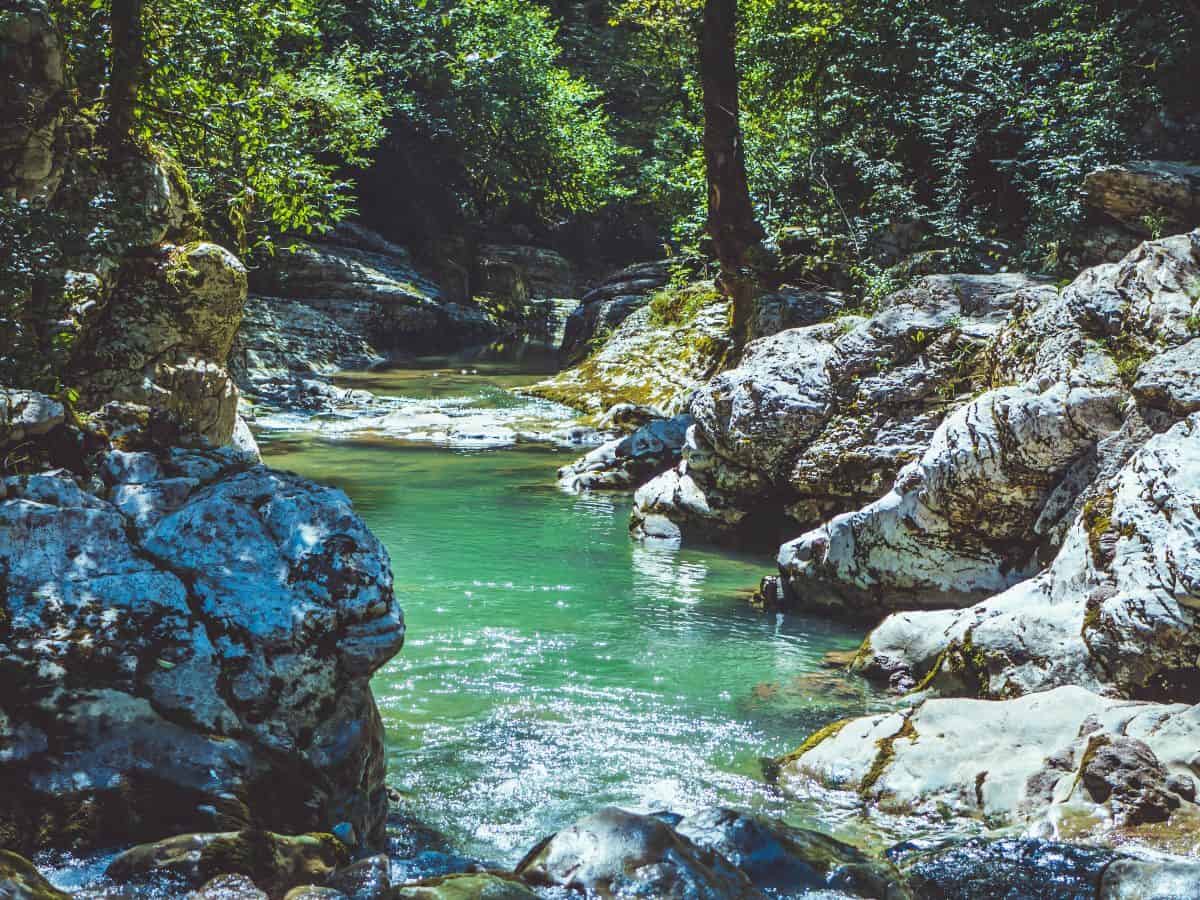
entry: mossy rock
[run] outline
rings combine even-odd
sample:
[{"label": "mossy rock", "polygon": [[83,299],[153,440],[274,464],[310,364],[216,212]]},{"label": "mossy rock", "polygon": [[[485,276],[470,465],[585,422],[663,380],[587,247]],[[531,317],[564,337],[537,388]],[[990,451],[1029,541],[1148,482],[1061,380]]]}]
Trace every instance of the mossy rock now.
[{"label": "mossy rock", "polygon": [[23,857],[6,850],[0,850],[0,897],[16,900],[65,900],[69,895],[56,889],[41,875],[33,864]]},{"label": "mossy rock", "polygon": [[121,883],[147,878],[168,877],[196,887],[222,875],[244,875],[272,895],[280,895],[296,885],[322,883],[338,867],[349,863],[349,852],[333,835],[320,833],[286,836],[264,831],[248,829],[238,832],[182,835],[154,843],[139,845],[117,856],[108,867],[108,876]]},{"label": "mossy rock", "polygon": [[512,876],[493,873],[475,874],[457,874],[392,888],[386,896],[388,900],[529,900],[538,896],[521,881]]}]

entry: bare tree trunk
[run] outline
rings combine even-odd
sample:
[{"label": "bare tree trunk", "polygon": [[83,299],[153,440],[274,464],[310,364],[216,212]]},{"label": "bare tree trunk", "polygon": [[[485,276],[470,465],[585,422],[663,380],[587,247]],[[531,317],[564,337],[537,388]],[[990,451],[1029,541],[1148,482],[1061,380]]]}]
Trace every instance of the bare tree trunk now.
[{"label": "bare tree trunk", "polygon": [[144,41],[142,25],[143,0],[111,0],[111,75],[109,91],[108,147],[113,154],[118,155],[128,149],[134,130],[134,111],[144,63]]},{"label": "bare tree trunk", "polygon": [[743,145],[739,123],[738,76],[736,65],[736,0],[706,0],[702,25],[700,66],[703,94],[704,144],[708,189],[708,210],[707,225],[721,269],[721,286],[733,301],[733,333],[739,347],[746,338],[754,296],[757,292],[757,276],[750,263],[765,234],[756,220],[748,186]]}]

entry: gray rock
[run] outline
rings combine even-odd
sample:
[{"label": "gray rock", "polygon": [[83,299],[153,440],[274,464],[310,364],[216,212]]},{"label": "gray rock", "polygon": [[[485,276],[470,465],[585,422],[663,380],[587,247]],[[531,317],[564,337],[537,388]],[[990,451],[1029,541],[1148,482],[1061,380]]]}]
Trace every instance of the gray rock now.
[{"label": "gray rock", "polygon": [[333,888],[350,900],[376,900],[385,896],[391,886],[390,863],[387,855],[379,854],[355,862],[336,870],[325,883],[327,887]]},{"label": "gray rock", "polygon": [[562,354],[567,363],[577,363],[606,339],[630,315],[648,304],[653,294],[668,284],[670,277],[668,263],[664,261],[634,264],[613,274],[585,294],[566,322],[561,347]]},{"label": "gray rock", "polygon": [[1200,863],[1190,860],[1159,860],[1151,861],[1128,858],[1115,861],[1104,871],[1099,894],[1100,900],[1178,900],[1200,896]]},{"label": "gray rock", "polygon": [[610,806],[555,834],[537,847],[517,866],[516,873],[532,885],[558,886],[601,896],[634,896],[720,900],[763,897],[747,876],[718,854],[699,847],[658,818],[631,813]]},{"label": "gray rock", "polygon": [[[780,781],[785,789],[799,793],[811,791],[815,783],[829,789],[853,791],[869,802],[872,813],[926,816],[937,822],[952,817],[982,820],[990,827],[1020,825],[1036,836],[1117,842],[1134,833],[1146,841],[1164,840],[1161,832],[1137,830],[1137,826],[1156,820],[1152,809],[1168,813],[1171,827],[1181,834],[1200,821],[1200,806],[1173,794],[1166,798],[1165,775],[1190,773],[1200,726],[1200,707],[1177,704],[1164,705],[1106,698],[1072,685],[1004,701],[929,699],[910,710],[850,720],[815,736],[796,753],[781,760]],[[1120,746],[1132,752],[1099,757],[1101,749]]]},{"label": "gray rock", "polygon": [[1181,417],[1200,410],[1200,339],[1194,339],[1152,357],[1139,367],[1137,380],[1132,387],[1133,394],[1139,403],[1168,411],[1172,415]]},{"label": "gray rock", "polygon": [[65,421],[65,410],[61,403],[37,392],[11,389],[0,387],[0,448],[47,434]]},{"label": "gray rock", "polygon": [[1200,519],[1200,413],[1151,438],[1109,479],[1101,479],[1074,520],[1052,564],[1036,576],[968,609],[893,614],[872,632],[855,666],[865,675],[910,685],[921,679],[925,688],[939,693],[1005,697],[1071,684],[1143,697],[1198,700],[1191,672],[1200,650],[1195,621],[1200,607]]},{"label": "gray rock", "polygon": [[165,477],[117,486],[110,504],[61,472],[8,479],[0,511],[0,569],[6,576],[0,601],[0,657],[15,681],[0,701],[0,747],[6,748],[5,790],[0,797],[0,819],[17,848],[34,842],[91,847],[194,831],[231,830],[255,823],[284,832],[328,830],[346,821],[368,846],[382,842],[386,808],[382,729],[369,688],[369,678],[403,643],[403,620],[392,591],[387,553],[352,511],[343,493],[242,462],[230,451],[174,451],[156,460]]},{"label": "gray rock", "polygon": [[975,384],[985,345],[1022,303],[1036,304],[1056,293],[1043,280],[1014,275],[976,276],[958,275],[922,277],[915,286],[891,297],[874,317],[844,316],[832,322],[787,330],[750,343],[737,367],[720,374],[694,393],[689,409],[697,420],[695,437],[685,449],[681,467],[646,486],[634,505],[634,534],[647,532],[643,522],[670,520],[677,532],[706,539],[737,539],[757,530],[778,543],[779,531],[810,526],[883,495],[903,465],[919,457],[940,421]]},{"label": "gray rock", "polygon": [[806,290],[785,285],[777,291],[756,297],[749,327],[749,335],[752,340],[772,335],[790,329],[816,324],[839,313],[845,305],[845,297],[834,292]]},{"label": "gray rock", "polygon": [[243,874],[220,875],[209,881],[200,888],[188,895],[187,900],[269,900],[268,895],[256,886],[248,876]]},{"label": "gray rock", "polygon": [[86,337],[73,362],[72,379],[79,387],[84,408],[97,408],[113,399],[166,410],[177,416],[184,427],[217,447],[229,443],[236,425],[238,392],[224,365],[239,325],[246,294],[246,271],[236,257],[217,245],[199,242],[168,251],[149,266],[131,266],[124,270],[114,295],[94,329]]},{"label": "gray rock", "polygon": [[784,896],[793,896],[816,890],[828,890],[845,896],[891,898],[906,896],[899,873],[886,863],[873,860],[860,850],[817,831],[796,828],[747,813],[729,809],[712,808],[687,816],[675,826],[675,830],[698,846],[715,852],[746,873],[757,888]]},{"label": "gray rock", "polygon": [[653,476],[678,463],[688,427],[692,426],[692,417],[686,413],[669,419],[657,419],[642,426],[630,434],[597,447],[579,460],[558,470],[559,483],[564,489],[572,491],[633,488]]}]

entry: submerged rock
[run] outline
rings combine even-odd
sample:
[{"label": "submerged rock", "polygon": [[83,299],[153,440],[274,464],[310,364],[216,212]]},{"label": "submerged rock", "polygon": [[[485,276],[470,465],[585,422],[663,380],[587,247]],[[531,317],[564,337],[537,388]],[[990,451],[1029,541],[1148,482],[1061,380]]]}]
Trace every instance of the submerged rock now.
[{"label": "submerged rock", "polygon": [[1200,897],[1200,862],[1193,860],[1147,860],[1124,858],[1114,862],[1105,870],[1101,881],[1099,895],[1100,900],[1178,900],[1182,898]]},{"label": "submerged rock", "polygon": [[705,900],[726,900],[763,897],[748,876],[716,852],[698,846],[657,817],[634,814],[611,806],[552,836],[533,849],[517,867],[515,873],[533,885],[559,886],[602,896],[634,896]]},{"label": "submerged rock", "polygon": [[195,831],[225,831],[257,824],[288,834],[349,824],[365,845],[382,843],[386,807],[382,729],[369,687],[369,676],[401,647],[404,630],[385,549],[357,518],[343,493],[241,461],[235,451],[174,451],[106,457],[97,464],[110,482],[53,472],[7,478],[0,508],[0,662],[8,686],[0,703],[0,843],[19,849],[65,846],[83,849]]},{"label": "submerged rock", "polygon": [[975,900],[983,895],[998,900],[1093,900],[1099,896],[1102,877],[1120,856],[1108,850],[1081,847],[1035,839],[1008,838],[1002,839],[974,838],[925,848],[902,844],[889,851],[889,855],[903,870],[916,896],[952,900]]},{"label": "submerged rock", "polygon": [[824,889],[848,896],[880,898],[907,897],[900,875],[887,864],[874,860],[855,848],[819,832],[791,827],[786,824],[735,810],[712,808],[686,817],[675,825],[675,830],[698,846],[719,854],[748,875],[757,888],[784,896],[793,896],[808,891]]}]

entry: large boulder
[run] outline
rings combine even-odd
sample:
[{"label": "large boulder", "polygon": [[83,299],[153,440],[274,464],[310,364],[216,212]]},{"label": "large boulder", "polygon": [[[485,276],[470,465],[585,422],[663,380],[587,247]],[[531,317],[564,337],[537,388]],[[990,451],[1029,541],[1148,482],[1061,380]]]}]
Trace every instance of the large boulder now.
[{"label": "large boulder", "polygon": [[1084,198],[1087,205],[1103,213],[1137,235],[1153,237],[1184,231],[1200,226],[1200,165],[1184,162],[1158,161],[1138,161],[1103,168],[1090,172],[1084,180]]},{"label": "large boulder", "polygon": [[[996,334],[987,352],[987,381],[1007,385],[982,394],[942,422],[920,459],[902,469],[891,492],[864,508],[835,518],[781,548],[779,562],[787,595],[798,604],[873,616],[896,609],[969,605],[1031,576],[1057,551],[1074,519],[1095,495],[1097,473],[1118,467],[1139,445],[1130,417],[1145,417],[1130,391],[1147,359],[1190,342],[1194,320],[1192,296],[1200,289],[1200,231],[1142,245],[1120,263],[1088,269],[1063,291],[1026,294],[1011,323]],[[1162,397],[1188,397],[1187,378],[1174,365],[1154,376],[1158,389],[1147,387],[1143,394],[1172,409],[1186,408],[1186,400],[1164,401]],[[1150,416],[1141,439],[1171,423],[1169,412]]]},{"label": "large boulder", "polygon": [[23,857],[6,850],[0,850],[0,896],[10,900],[68,900],[69,895],[56,889],[40,874],[35,866]]},{"label": "large boulder", "polygon": [[[902,465],[918,457],[941,419],[975,384],[981,352],[1017,306],[1054,290],[1043,281],[1016,275],[978,276],[929,276],[887,299],[886,306],[870,318],[846,315],[833,321],[789,329],[749,344],[738,367],[718,375],[696,392],[689,408],[697,423],[679,467],[646,485],[635,500],[634,531],[643,535],[707,539],[738,539],[757,532],[777,543],[780,533],[806,527],[883,495]],[[802,307],[818,319],[836,309],[816,303]]]},{"label": "large boulder", "polygon": [[601,896],[634,896],[704,900],[730,900],[763,897],[746,874],[716,852],[698,846],[657,817],[635,814],[610,806],[553,835],[533,849],[517,867],[515,872],[533,886],[561,887]]},{"label": "large boulder", "polygon": [[1195,666],[1200,646],[1200,414],[1195,414],[1161,434],[1152,436],[1113,477],[1101,480],[1075,519],[1057,556],[1044,572],[968,609],[893,614],[872,632],[855,661],[857,671],[897,687],[920,686],[941,694],[969,694],[1000,699],[1071,683],[1148,699],[1177,699],[1200,703],[1200,685]]},{"label": "large boulder", "polygon": [[785,790],[809,795],[814,786],[853,792],[867,801],[872,814],[976,819],[993,828],[1019,825],[1042,837],[1117,843],[1132,837],[1190,853],[1200,813],[1195,801],[1196,751],[1200,737],[1200,706],[1154,704],[1106,698],[1073,685],[1005,701],[930,699],[909,710],[848,720],[818,734],[780,762],[779,780]]},{"label": "large boulder", "polygon": [[234,255],[216,244],[198,242],[177,247],[167,247],[153,257],[130,260],[122,269],[114,295],[74,355],[69,378],[80,388],[80,400],[85,408],[96,408],[114,399],[172,411],[188,429],[217,447],[230,442],[237,417],[237,389],[224,364],[241,320],[246,293],[246,270]]},{"label": "large boulder", "polygon": [[339,830],[368,845],[382,842],[386,809],[382,726],[369,687],[370,675],[401,647],[404,631],[402,614],[394,598],[387,552],[353,512],[343,493],[242,461],[236,451],[175,451],[112,453],[97,460],[89,477],[56,471],[5,478],[0,507],[0,669],[8,686],[0,700],[0,844],[24,851],[50,846],[97,847],[193,832],[229,831],[255,825],[283,833]]}]

